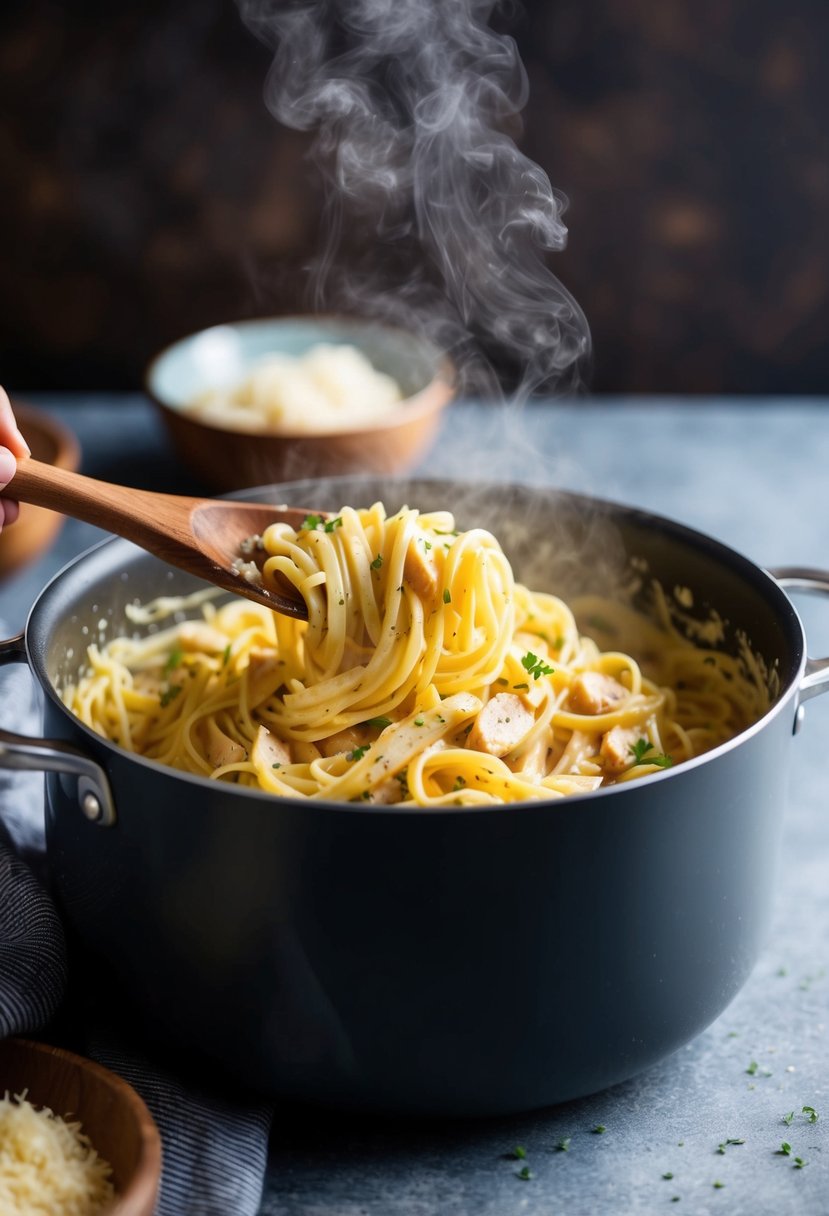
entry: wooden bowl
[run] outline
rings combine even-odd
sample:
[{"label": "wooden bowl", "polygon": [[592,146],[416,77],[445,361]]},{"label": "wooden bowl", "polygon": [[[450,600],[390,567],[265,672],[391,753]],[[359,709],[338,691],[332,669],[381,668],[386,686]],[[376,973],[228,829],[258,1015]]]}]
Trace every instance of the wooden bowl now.
[{"label": "wooden bowl", "polygon": [[[218,326],[187,337],[167,348],[150,365],[144,378],[147,391],[159,410],[181,461],[217,492],[303,477],[353,473],[397,474],[411,468],[426,453],[437,432],[441,412],[454,396],[454,370],[451,363],[430,340],[380,323],[350,318],[324,317],[287,317],[256,320]],[[255,362],[271,352],[299,355],[318,343],[349,344],[363,352],[375,368],[396,380],[405,398],[396,407],[369,424],[345,426],[335,431],[294,433],[274,430],[234,430],[188,412],[191,401],[207,389],[231,386],[242,379]]]},{"label": "wooden bowl", "polygon": [[[0,578],[10,574],[42,555],[54,541],[65,517],[52,511],[29,504],[21,504],[17,522],[0,532]],[[34,458],[64,469],[77,470],[80,462],[80,447],[73,433],[46,412],[15,401],[13,407],[19,427],[30,447]]]},{"label": "wooden bowl", "polygon": [[57,1116],[77,1119],[99,1155],[111,1165],[117,1198],[100,1216],[152,1216],[156,1201],[161,1171],[161,1145],[158,1130],[145,1104],[132,1087],[106,1068],[70,1052],[33,1041],[11,1038],[0,1042],[0,1093],[20,1094],[25,1090],[28,1101],[37,1107],[49,1107]]}]

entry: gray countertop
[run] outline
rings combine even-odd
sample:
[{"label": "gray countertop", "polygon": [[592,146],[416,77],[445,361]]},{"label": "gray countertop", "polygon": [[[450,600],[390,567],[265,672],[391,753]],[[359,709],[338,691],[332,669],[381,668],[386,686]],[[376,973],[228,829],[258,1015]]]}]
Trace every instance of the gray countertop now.
[{"label": "gray countertop", "polygon": [[[520,1213],[616,1214],[657,1212],[822,1216],[829,1212],[829,779],[824,758],[829,731],[828,697],[809,703],[806,724],[791,748],[790,791],[773,933],[746,987],[715,1023],[685,1048],[643,1076],[607,1092],[557,1108],[505,1120],[455,1123],[397,1122],[292,1108],[277,1110],[262,1214],[274,1216],[434,1216],[455,1213],[507,1216]],[[543,482],[636,505],[680,520],[726,542],[762,566],[806,565],[829,570],[829,400],[630,399],[535,403],[517,415],[464,402],[453,406],[423,473]],[[155,414],[140,396],[40,396],[34,402],[59,414],[82,439],[85,472],[125,483],[184,493],[205,490],[177,468]],[[103,534],[70,520],[50,554],[0,587],[0,617],[10,629],[22,628],[28,607],[43,584],[66,561]],[[812,654],[829,654],[829,604],[815,598],[799,602]],[[509,1157],[516,1144],[526,1148],[526,1161]],[[812,1124],[801,1107],[814,1107],[820,1117]],[[533,1177],[524,1182],[517,1174],[526,1163]],[[777,1152],[784,1140],[793,1148],[790,1157]]]}]

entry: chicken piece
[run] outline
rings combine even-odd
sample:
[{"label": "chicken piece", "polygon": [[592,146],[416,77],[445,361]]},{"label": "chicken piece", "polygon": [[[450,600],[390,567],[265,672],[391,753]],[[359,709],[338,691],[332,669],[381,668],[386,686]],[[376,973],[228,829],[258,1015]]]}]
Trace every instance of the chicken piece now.
[{"label": "chicken piece", "polygon": [[194,732],[204,748],[207,760],[215,769],[230,764],[243,762],[247,757],[245,748],[225,734],[211,718],[202,718],[194,728]]},{"label": "chicken piece", "polygon": [[278,659],[274,652],[253,650],[250,654],[246,676],[248,684],[248,703],[252,708],[260,705],[273,695],[283,682],[284,676],[284,663]]},{"label": "chicken piece", "polygon": [[600,754],[605,768],[608,772],[619,773],[630,767],[634,760],[631,749],[641,736],[641,729],[616,726],[604,734],[600,748]]},{"label": "chicken piece", "polygon": [[467,739],[467,747],[498,757],[503,756],[514,749],[528,733],[534,724],[535,718],[518,695],[511,693],[498,693],[489,700],[478,714]]},{"label": "chicken piece", "polygon": [[612,677],[600,672],[587,671],[576,676],[571,683],[567,706],[576,713],[594,715],[604,713],[616,706],[629,695],[627,689]]},{"label": "chicken piece", "polygon": [[435,565],[425,547],[424,538],[421,534],[416,534],[406,553],[404,564],[404,577],[420,599],[429,602],[436,597],[438,579]]},{"label": "chicken piece", "polygon": [[350,727],[318,741],[318,746],[323,755],[328,757],[343,753],[350,753],[368,743],[365,730],[360,727]]},{"label": "chicken piece", "polygon": [[260,765],[265,768],[275,768],[292,763],[290,750],[288,744],[274,736],[264,725],[259,725],[257,736],[252,749],[251,758],[254,764]]}]

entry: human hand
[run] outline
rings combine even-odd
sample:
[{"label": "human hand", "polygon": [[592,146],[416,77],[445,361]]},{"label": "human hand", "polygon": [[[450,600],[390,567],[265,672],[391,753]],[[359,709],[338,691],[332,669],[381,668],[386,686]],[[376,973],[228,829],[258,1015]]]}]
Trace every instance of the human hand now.
[{"label": "human hand", "polygon": [[[16,457],[22,457],[31,455],[28,445],[19,430],[6,392],[0,387],[0,493],[13,478],[16,471]],[[19,505],[12,499],[0,497],[0,531],[4,524],[12,523],[17,517]]]}]

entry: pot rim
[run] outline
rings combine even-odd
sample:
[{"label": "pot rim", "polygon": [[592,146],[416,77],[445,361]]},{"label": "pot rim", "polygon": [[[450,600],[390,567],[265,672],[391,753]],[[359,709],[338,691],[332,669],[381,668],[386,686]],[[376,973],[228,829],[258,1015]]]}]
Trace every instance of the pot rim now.
[{"label": "pot rim", "polygon": [[[745,578],[776,610],[782,629],[791,635],[796,668],[765,715],[719,746],[670,768],[648,775],[648,787],[681,777],[682,774],[714,761],[746,743],[787,708],[797,695],[807,662],[805,630],[794,604],[770,572],[729,546],[725,542],[673,519],[638,507],[538,483],[488,483],[506,494],[510,489],[524,491],[543,490],[587,510],[605,512],[649,527],[659,527]],[[47,611],[50,592],[74,569],[113,544],[135,546],[116,536],[101,539],[69,561],[50,579],[32,602],[24,630],[26,658],[43,691],[74,727],[82,731],[95,747],[111,750],[121,758],[199,789],[216,789],[218,783],[211,778],[179,770],[132,752],[98,734],[67,709],[46,670],[37,614]],[[387,816],[415,815],[430,818],[515,812],[515,803],[431,807],[426,817],[421,807],[285,798],[246,786],[221,785],[228,794],[270,806],[308,806],[330,811]],[[543,798],[519,804],[521,812],[561,810],[641,788],[642,782],[612,784],[592,791],[553,798]],[[337,484],[354,484],[354,476],[302,479],[264,487],[254,487],[227,496],[260,500],[262,495],[280,494],[321,480],[335,488]],[[400,485],[415,481],[422,486],[446,486],[447,481],[438,478],[389,479]],[[455,484],[481,490],[481,481],[456,479]]]}]

